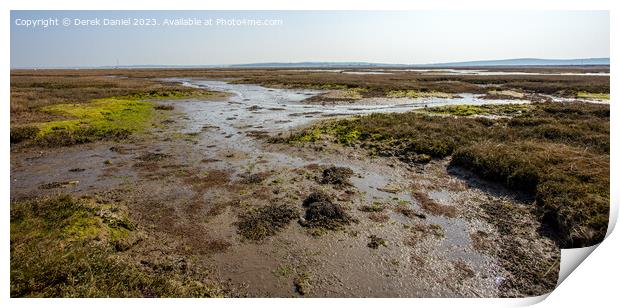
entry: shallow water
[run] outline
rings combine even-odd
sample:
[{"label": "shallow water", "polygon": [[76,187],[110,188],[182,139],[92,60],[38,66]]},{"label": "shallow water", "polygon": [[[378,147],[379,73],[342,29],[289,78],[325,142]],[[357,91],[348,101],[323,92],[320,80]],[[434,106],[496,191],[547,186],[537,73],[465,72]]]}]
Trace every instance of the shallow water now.
[{"label": "shallow water", "polygon": [[[211,90],[227,92],[233,94],[227,101],[213,102],[208,102],[209,108],[192,103],[188,104],[190,111],[190,116],[203,118],[201,121],[194,121],[197,125],[201,123],[208,123],[219,126],[228,134],[237,134],[241,131],[261,130],[270,132],[283,131],[309,123],[319,118],[368,114],[378,112],[405,112],[426,107],[432,107],[446,105],[471,104],[475,105],[490,104],[529,103],[529,100],[494,100],[482,99],[480,94],[460,93],[458,98],[373,98],[363,99],[355,103],[338,105],[309,104],[301,101],[323,91],[313,90],[272,89],[256,85],[244,84],[233,84],[222,81],[211,81],[184,79],[167,79],[180,82],[187,86],[206,88]],[[201,127],[192,127],[197,130]]]},{"label": "shallow water", "polygon": [[[208,148],[204,156],[215,158],[222,152],[238,151],[251,154],[235,160],[223,160],[214,164],[218,167],[236,171],[236,177],[247,171],[245,167],[260,159],[268,161],[267,166],[298,168],[309,164],[334,165],[351,168],[357,175],[351,179],[355,188],[364,194],[366,203],[370,204],[375,200],[386,201],[399,199],[418,211],[422,211],[409,193],[410,180],[402,175],[375,168],[368,168],[367,164],[344,157],[324,159],[307,159],[278,152],[269,152],[260,147],[253,135],[258,131],[269,133],[284,131],[327,117],[368,114],[378,112],[404,112],[426,107],[460,104],[488,104],[527,103],[527,100],[482,100],[479,95],[462,93],[459,98],[375,98],[361,101],[355,104],[339,105],[323,105],[302,103],[304,99],[323,92],[314,90],[273,89],[255,85],[241,84],[233,84],[221,81],[204,81],[185,79],[173,79],[185,85],[232,93],[225,101],[197,101],[171,102],[177,106],[181,105],[188,118],[186,129],[187,133],[206,131],[200,135],[200,143]],[[427,223],[438,224],[444,229],[445,237],[442,246],[445,253],[444,257],[452,260],[465,259],[480,268],[487,260],[472,248],[465,220],[456,218],[450,219],[439,216],[427,215]],[[396,183],[403,187],[402,191],[394,193],[387,192],[380,189],[391,183]],[[432,193],[431,197],[442,203],[451,196],[441,191]],[[390,218],[397,221],[407,219],[393,213]]]},{"label": "shallow water", "polygon": [[[257,152],[256,135],[286,132],[297,127],[303,126],[320,119],[385,112],[406,112],[421,108],[448,105],[470,104],[474,105],[489,104],[527,103],[531,101],[518,99],[508,100],[494,100],[482,99],[480,94],[462,93],[456,98],[373,98],[363,99],[351,104],[334,105],[310,104],[303,102],[306,98],[323,93],[323,91],[311,90],[274,89],[250,84],[235,84],[222,81],[182,79],[167,79],[190,86],[231,93],[227,100],[211,101],[187,100],[181,104],[177,101],[169,104],[181,105],[188,117],[183,133],[202,133],[201,142],[217,149],[231,149],[247,152]],[[279,158],[300,167],[303,162],[294,162],[284,157]]]}]

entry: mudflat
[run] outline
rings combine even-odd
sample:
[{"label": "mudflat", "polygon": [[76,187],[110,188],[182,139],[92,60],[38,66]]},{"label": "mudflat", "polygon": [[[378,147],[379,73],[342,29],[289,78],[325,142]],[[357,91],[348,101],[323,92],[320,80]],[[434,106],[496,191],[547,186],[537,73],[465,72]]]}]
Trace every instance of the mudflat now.
[{"label": "mudflat", "polygon": [[476,73],[474,69],[444,70],[353,69],[323,70],[285,69],[18,70],[11,74],[11,295],[15,297],[47,296],[266,297],[515,297],[545,294],[556,286],[561,248],[580,247],[600,242],[606,231],[609,203],[609,81],[609,67],[527,68],[491,69]]}]

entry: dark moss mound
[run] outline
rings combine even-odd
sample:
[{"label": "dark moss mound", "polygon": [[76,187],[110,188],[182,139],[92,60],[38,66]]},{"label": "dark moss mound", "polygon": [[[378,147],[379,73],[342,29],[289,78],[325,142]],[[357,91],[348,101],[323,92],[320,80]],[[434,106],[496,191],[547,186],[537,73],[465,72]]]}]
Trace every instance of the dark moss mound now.
[{"label": "dark moss mound", "polygon": [[296,219],[299,215],[298,210],[290,206],[280,205],[271,205],[264,207],[251,210],[239,216],[239,220],[237,224],[239,234],[248,239],[258,241],[270,236],[274,235],[289,224],[291,220]]},{"label": "dark moss mound", "polygon": [[305,220],[301,221],[302,226],[312,228],[320,228],[332,230],[336,230],[355,221],[341,206],[332,202],[328,196],[322,193],[315,193],[317,192],[311,194],[304,200],[303,205],[306,209],[305,216],[304,215]]},{"label": "dark moss mound", "polygon": [[333,167],[326,168],[323,172],[320,181],[321,184],[332,184],[338,186],[350,186],[351,184],[349,178],[353,175],[353,171],[349,168],[345,167],[339,167],[331,166]]}]

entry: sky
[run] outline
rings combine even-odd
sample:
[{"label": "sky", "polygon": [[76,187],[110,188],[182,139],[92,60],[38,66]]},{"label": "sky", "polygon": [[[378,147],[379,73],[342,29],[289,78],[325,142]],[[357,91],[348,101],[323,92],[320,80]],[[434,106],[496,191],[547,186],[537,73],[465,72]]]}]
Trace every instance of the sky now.
[{"label": "sky", "polygon": [[[11,68],[77,67],[145,65],[220,65],[267,62],[363,62],[399,64],[419,64],[521,58],[567,59],[610,57],[610,20],[608,11],[400,11],[396,12],[372,11],[11,11]],[[251,25],[216,25],[216,20],[272,20],[276,25],[263,26]],[[165,20],[197,18],[203,25],[168,25]],[[116,20],[129,18],[129,25],[104,25],[104,20]],[[99,25],[76,25],[76,19],[99,21]],[[57,20],[43,27],[43,20]],[[137,25],[142,20],[155,25]],[[212,25],[204,25],[210,18]]]}]

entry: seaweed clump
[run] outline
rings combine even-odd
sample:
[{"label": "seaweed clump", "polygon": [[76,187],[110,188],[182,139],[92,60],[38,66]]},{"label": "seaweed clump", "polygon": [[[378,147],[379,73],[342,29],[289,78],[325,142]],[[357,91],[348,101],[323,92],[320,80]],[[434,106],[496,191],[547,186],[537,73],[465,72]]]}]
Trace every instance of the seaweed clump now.
[{"label": "seaweed clump", "polygon": [[268,206],[251,210],[239,216],[239,220],[237,223],[238,233],[244,237],[251,240],[259,241],[265,238],[276,234],[290,223],[290,221],[299,216],[298,210],[290,206],[282,205],[270,205]]},{"label": "seaweed clump", "polygon": [[328,195],[320,192],[313,192],[304,200],[302,205],[306,210],[304,217],[305,218],[299,222],[302,226],[310,228],[319,228],[332,230],[336,230],[355,221],[355,219],[350,216],[341,205],[333,203]]},{"label": "seaweed clump", "polygon": [[351,181],[350,183],[349,178],[353,175],[353,171],[349,168],[345,167],[338,167],[332,166],[325,169],[322,174],[322,177],[319,182],[322,184],[332,184],[336,186],[342,187],[347,186],[351,186]]}]

